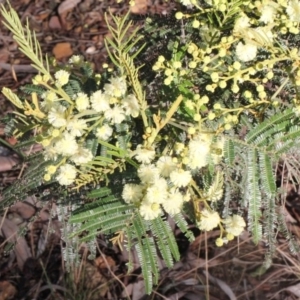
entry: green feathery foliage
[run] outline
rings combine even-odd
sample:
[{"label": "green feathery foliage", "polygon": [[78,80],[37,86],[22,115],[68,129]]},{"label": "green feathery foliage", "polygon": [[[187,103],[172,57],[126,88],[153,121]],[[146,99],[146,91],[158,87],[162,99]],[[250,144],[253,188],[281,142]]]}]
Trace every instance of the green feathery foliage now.
[{"label": "green feathery foliage", "polygon": [[[69,247],[82,241],[92,244],[91,255],[95,255],[95,239],[102,232],[107,239],[121,247],[125,245],[129,254],[128,271],[133,269],[132,251],[136,251],[140,262],[147,293],[158,283],[160,271],[157,256],[161,256],[168,268],[181,257],[169,219],[192,241],[194,236],[187,223],[186,216],[181,213],[171,215],[161,201],[151,203],[149,210],[159,212],[159,216],[147,221],[140,208],[143,203],[141,199],[127,201],[122,192],[125,184],[137,184],[141,181],[137,173],[141,163],[151,164],[137,159],[133,150],[141,145],[147,154],[154,151],[153,168],[160,155],[168,156],[182,174],[187,173],[188,183],[173,183],[177,180],[162,174],[160,179],[176,191],[184,202],[184,196],[189,196],[183,206],[184,212],[203,230],[214,229],[223,222],[219,240],[228,242],[234,234],[226,229],[226,219],[239,209],[247,211],[248,227],[255,243],[265,239],[270,248],[266,258],[266,266],[270,265],[276,242],[276,234],[280,230],[289,241],[292,252],[298,250],[278,208],[281,196],[276,183],[275,166],[292,150],[300,145],[299,107],[274,101],[285,92],[300,94],[296,83],[296,56],[284,56],[286,51],[282,48],[282,56],[276,61],[262,48],[257,55],[257,64],[248,68],[249,61],[241,62],[236,59],[234,50],[239,37],[237,33],[228,34],[234,29],[236,19],[246,12],[251,13],[241,0],[233,0],[222,10],[201,1],[200,11],[194,16],[200,19],[198,26],[194,26],[190,17],[193,12],[186,8],[186,18],[178,20],[173,16],[147,18],[141,35],[138,27],[132,29],[133,22],[129,21],[129,12],[123,18],[110,15],[112,25],[105,16],[111,37],[105,40],[107,52],[126,88],[121,97],[109,95],[108,108],[119,108],[126,97],[133,94],[138,102],[137,118],[128,113],[123,121],[114,123],[91,104],[94,91],[102,93],[112,74],[104,74],[101,80],[94,74],[90,64],[83,62],[66,67],[65,73],[69,76],[67,82],[62,85],[51,76],[47,57],[44,61],[39,42],[26,25],[24,29],[15,11],[9,5],[9,11],[2,7],[5,25],[11,30],[23,53],[30,58],[34,67],[41,73],[33,80],[34,84],[24,87],[25,100],[5,87],[2,92],[18,109],[15,120],[9,120],[6,130],[9,134],[21,137],[21,142],[13,148],[19,152],[36,142],[41,143],[45,148],[63,132],[70,135],[70,129],[50,122],[46,114],[50,114],[50,109],[40,110],[39,100],[49,91],[60,99],[61,111],[55,111],[50,120],[64,115],[63,121],[83,121],[87,128],[82,135],[74,137],[74,143],[93,155],[90,161],[81,164],[71,160],[70,166],[77,170],[73,190],[61,186],[57,190],[56,179],[46,182],[45,171],[52,163],[55,170],[67,162],[74,153],[48,161],[41,153],[23,158],[29,165],[22,179],[2,192],[1,210],[28,196],[41,191],[40,200],[50,199],[42,193],[48,189],[59,199],[58,204],[62,216],[66,206],[71,205],[69,224],[63,233]],[[249,26],[240,32],[251,37],[252,45],[270,47],[271,38]],[[206,161],[195,167],[189,153],[193,151],[192,142],[208,153]],[[107,141],[96,137],[97,127],[109,124],[112,134]],[[79,109],[75,99],[80,92],[89,97],[87,108]],[[280,87],[275,91],[264,86],[272,79],[273,73],[267,79],[264,68],[273,70],[276,78],[270,83]],[[138,186],[143,198],[152,183],[144,182]],[[291,162],[291,171],[300,165]],[[36,136],[28,134],[36,128]],[[202,214],[204,206],[208,217]],[[222,220],[217,212],[222,210]],[[169,198],[172,193],[166,188]],[[239,224],[238,231],[245,227]],[[258,94],[266,90],[265,95]],[[227,230],[228,236],[222,236]],[[27,100],[29,94],[33,99]],[[67,254],[73,252],[66,249]]]},{"label": "green feathery foliage", "polygon": [[[121,237],[118,235],[125,236],[126,241],[125,245],[129,252],[136,249],[141,265],[143,274],[145,281],[147,294],[151,292],[153,284],[157,284],[159,272],[157,260],[158,250],[167,267],[172,267],[175,261],[179,260],[180,256],[174,234],[170,226],[168,221],[163,218],[159,217],[151,221],[145,221],[137,211],[135,206],[126,204],[118,196],[114,196],[111,189],[103,187],[92,191],[88,195],[89,199],[93,199],[93,201],[73,211],[72,216],[68,221],[72,224],[76,223],[82,224],[77,231],[73,232],[70,237],[80,236],[80,241],[86,241],[93,240],[100,232],[109,235],[117,232],[117,236],[111,240],[119,241]],[[179,214],[172,217],[178,226],[187,236],[192,241],[194,237],[182,215]],[[132,264],[132,257],[129,255],[129,271]]]},{"label": "green feathery foliage", "polygon": [[[112,234],[118,231],[123,229],[125,225],[129,222],[133,212],[134,207],[126,204],[119,198],[121,197],[116,197],[111,194],[111,190],[103,188],[98,191],[92,191],[88,196],[93,198],[97,197],[98,200],[91,203],[85,205],[77,210],[73,211],[73,215],[70,219],[70,223],[78,223],[83,224],[78,231],[74,232],[71,236],[72,237],[86,231],[89,234],[85,234],[80,240],[86,241],[94,239],[96,235],[101,232],[105,234]],[[101,197],[98,195],[105,195],[109,195],[105,197]]]},{"label": "green feathery foliage", "polygon": [[27,84],[27,85],[20,87],[21,91],[25,93],[25,94],[32,95],[30,94],[35,93],[40,96],[45,92],[45,89],[39,86],[31,84]]},{"label": "green feathery foliage", "polygon": [[[283,227],[284,220],[278,218],[276,211],[278,204],[276,201],[277,189],[274,168],[275,163],[280,160],[282,154],[287,153],[291,146],[299,145],[300,141],[300,132],[299,119],[295,115],[292,109],[287,109],[286,111],[278,113],[251,129],[246,135],[244,141],[228,137],[224,149],[225,160],[228,167],[236,169],[238,168],[247,170],[246,175],[242,176],[246,179],[242,181],[244,185],[240,186],[241,191],[245,191],[245,204],[248,208],[248,217],[249,227],[253,235],[253,240],[257,243],[265,236],[271,246],[270,252],[274,252],[276,230]],[[227,184],[225,194],[229,195],[233,185]]]},{"label": "green feathery foliage", "polygon": [[5,96],[12,102],[12,104],[21,109],[24,109],[24,107],[22,102],[16,94],[11,91],[11,89],[4,87],[2,90],[2,92],[4,95]]},{"label": "green feathery foliage", "polygon": [[31,61],[33,63],[32,66],[44,75],[48,76],[50,80],[52,78],[50,73],[48,59],[42,52],[41,47],[37,40],[35,33],[30,30],[28,22],[25,27],[21,22],[17,13],[8,2],[8,11],[2,3],[1,7],[1,11],[3,18],[4,16],[5,21],[3,21],[4,25],[13,33],[13,37],[18,44],[20,51],[24,53]]},{"label": "green feathery foliage", "polygon": [[40,153],[33,156],[35,157],[27,157],[26,159],[29,161],[34,161],[34,163],[31,163],[25,171],[21,179],[17,179],[15,183],[11,186],[2,191],[2,200],[0,203],[0,210],[3,211],[6,207],[10,206],[16,202],[24,200],[29,195],[31,195],[38,191],[43,183],[44,169],[52,163],[51,161],[45,161],[43,155]]},{"label": "green feathery foliage", "polygon": [[145,127],[148,123],[145,113],[147,107],[147,103],[145,100],[145,93],[144,93],[138,77],[140,67],[136,68],[134,64],[134,60],[144,48],[145,44],[139,45],[139,43],[143,37],[139,34],[137,34],[139,27],[132,29],[133,22],[128,20],[129,15],[130,11],[123,17],[117,17],[110,14],[115,25],[110,25],[107,19],[107,14],[105,17],[108,27],[112,35],[112,38],[105,39],[105,45],[109,56],[112,61],[119,69],[122,76],[126,74],[130,82],[132,90],[134,93],[141,107],[141,113]]}]

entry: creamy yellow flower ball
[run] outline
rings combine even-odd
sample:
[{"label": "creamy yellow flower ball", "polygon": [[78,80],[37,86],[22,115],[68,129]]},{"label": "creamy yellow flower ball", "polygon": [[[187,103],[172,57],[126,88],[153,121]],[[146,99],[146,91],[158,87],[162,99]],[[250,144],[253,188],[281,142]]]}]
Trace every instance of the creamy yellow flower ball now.
[{"label": "creamy yellow flower ball", "polygon": [[200,121],[201,119],[201,115],[199,114],[195,114],[193,118],[195,122],[196,121]]},{"label": "creamy yellow flower ball", "polygon": [[274,73],[271,71],[270,71],[266,74],[266,78],[271,79],[274,77]]},{"label": "creamy yellow flower ball", "polygon": [[207,91],[211,91],[212,93],[213,89],[212,85],[206,85],[206,87],[205,87]]},{"label": "creamy yellow flower ball", "polygon": [[58,137],[60,135],[60,131],[57,129],[53,129],[51,133],[51,136],[54,137]]},{"label": "creamy yellow flower ball", "polygon": [[219,76],[218,72],[212,72],[210,76],[211,76],[211,80],[214,82],[218,82],[219,80]]},{"label": "creamy yellow flower ball", "polygon": [[206,56],[203,58],[203,62],[206,64],[208,64],[211,60],[212,59],[208,56]]},{"label": "creamy yellow flower ball", "polygon": [[166,85],[170,85],[172,81],[172,78],[168,77],[166,79],[165,77],[164,84]]},{"label": "creamy yellow flower ball", "polygon": [[221,108],[221,104],[219,103],[215,103],[213,107],[213,108],[217,110]]},{"label": "creamy yellow flower ball", "polygon": [[219,8],[219,11],[224,12],[225,12],[227,8],[225,4],[221,4],[218,8]]},{"label": "creamy yellow flower ball", "polygon": [[219,87],[223,89],[226,88],[227,84],[226,81],[223,80],[219,82]]},{"label": "creamy yellow flower ball", "polygon": [[227,233],[226,237],[228,241],[230,241],[234,239],[234,235],[231,233]]},{"label": "creamy yellow flower ball", "polygon": [[201,97],[201,101],[205,104],[207,104],[209,101],[209,97],[205,95],[206,96]]},{"label": "creamy yellow flower ball", "polygon": [[41,143],[43,147],[46,147],[50,145],[51,140],[49,139],[44,139]]},{"label": "creamy yellow flower ball", "polygon": [[250,98],[252,97],[252,93],[250,91],[246,90],[244,93],[244,97],[249,99]]},{"label": "creamy yellow flower ball", "polygon": [[215,113],[211,112],[208,114],[208,119],[210,120],[214,120],[216,116]]},{"label": "creamy yellow flower ball", "polygon": [[240,70],[241,66],[241,63],[237,61],[235,63],[234,61],[233,68],[235,68],[233,69]]},{"label": "creamy yellow flower ball", "polygon": [[189,127],[188,129],[188,133],[192,135],[193,134],[195,134],[196,130],[194,127]]},{"label": "creamy yellow flower ball", "polygon": [[195,61],[193,61],[189,62],[189,66],[188,64],[189,68],[193,69],[196,68],[197,64]]},{"label": "creamy yellow flower ball", "polygon": [[173,67],[176,69],[181,68],[182,65],[180,61],[174,61],[173,63]]},{"label": "creamy yellow flower ball", "polygon": [[200,22],[198,20],[194,20],[192,24],[192,27],[195,28],[199,28],[200,26]]},{"label": "creamy yellow flower ball", "polygon": [[258,85],[256,88],[257,92],[261,92],[264,91],[264,86],[262,85]]},{"label": "creamy yellow flower ball", "polygon": [[56,166],[52,165],[51,165],[47,167],[47,172],[50,174],[54,174],[56,172],[57,168]]},{"label": "creamy yellow flower ball", "polygon": [[221,57],[225,57],[226,56],[226,52],[227,52],[225,48],[220,48],[219,51],[219,56]]},{"label": "creamy yellow flower ball", "polygon": [[43,178],[45,181],[50,181],[51,179],[51,175],[47,173],[46,173]]},{"label": "creamy yellow flower ball", "polygon": [[200,95],[199,94],[195,94],[193,97],[194,100],[196,100],[200,99]]},{"label": "creamy yellow flower ball", "polygon": [[239,89],[238,85],[234,84],[234,86],[233,84],[231,89],[233,93],[238,93]]},{"label": "creamy yellow flower ball", "polygon": [[158,62],[163,63],[165,61],[165,57],[161,55],[158,57]]},{"label": "creamy yellow flower ball", "polygon": [[209,47],[204,51],[208,54],[210,54],[212,51],[213,50]]},{"label": "creamy yellow flower ball", "polygon": [[178,21],[179,20],[182,19],[184,15],[183,14],[182,12],[176,12],[175,17]]},{"label": "creamy yellow flower ball", "polygon": [[233,123],[237,123],[238,122],[238,118],[237,115],[233,115],[231,118],[231,120]]},{"label": "creamy yellow flower ball", "polygon": [[173,72],[172,69],[166,69],[164,73],[165,73],[166,76],[168,76],[172,75]]},{"label": "creamy yellow flower ball", "polygon": [[215,243],[217,247],[222,247],[224,243],[222,238],[217,238],[215,242]]},{"label": "creamy yellow flower ball", "polygon": [[226,130],[230,130],[232,126],[230,125],[232,124],[225,124],[224,129]]}]

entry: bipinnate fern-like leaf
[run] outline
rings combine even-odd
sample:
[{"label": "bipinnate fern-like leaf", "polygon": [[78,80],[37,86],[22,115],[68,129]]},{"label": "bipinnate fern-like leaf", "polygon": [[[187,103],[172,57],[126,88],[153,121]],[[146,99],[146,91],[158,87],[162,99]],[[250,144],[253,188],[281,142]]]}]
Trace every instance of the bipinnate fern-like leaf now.
[{"label": "bipinnate fern-like leaf", "polygon": [[[247,172],[240,172],[242,177],[240,181],[244,196],[243,199],[248,207],[248,225],[253,235],[253,238],[256,243],[261,239],[263,232],[270,246],[270,253],[275,250],[273,248],[275,242],[276,224],[280,224],[282,220],[276,213],[276,206],[277,189],[274,168],[275,163],[279,161],[282,155],[287,153],[293,147],[300,144],[300,132],[299,119],[291,108],[286,110],[271,117],[256,126],[252,127],[245,137],[245,141],[234,139],[231,136],[225,144],[225,160],[228,164],[227,167],[234,167],[231,163],[235,160],[235,168],[245,168]],[[225,195],[230,195],[231,184],[225,184]],[[282,224],[279,228],[285,228]]]},{"label": "bipinnate fern-like leaf", "polygon": [[44,177],[46,167],[52,164],[54,162],[50,161],[45,161],[42,153],[34,154],[34,160],[28,159],[30,163],[28,167],[25,171],[22,178],[18,179],[14,184],[7,188],[2,192],[2,199],[0,202],[0,209],[4,209],[5,207],[13,205],[17,201],[21,201],[25,199],[28,195],[32,195],[43,183],[43,175]]},{"label": "bipinnate fern-like leaf", "polygon": [[[136,35],[139,29],[136,25],[133,30],[132,25],[132,21],[128,22],[129,12],[123,17],[116,17],[110,13],[110,17],[112,18],[113,24],[109,22],[106,14],[105,17],[106,23],[111,34],[112,38],[105,39],[105,45],[109,56],[116,66],[118,66],[122,71],[123,65],[120,59],[122,53],[127,53],[135,49],[135,50],[131,57],[133,60],[140,52],[144,46],[137,47],[137,45],[142,38],[142,36]],[[111,47],[110,49],[109,44]]]},{"label": "bipinnate fern-like leaf", "polygon": [[[91,191],[91,192],[88,193],[87,197],[92,199],[101,198],[107,196],[109,196],[111,194],[111,190],[109,188],[105,187],[101,187]],[[87,209],[89,206],[89,204],[87,204]],[[93,205],[94,205],[94,203],[90,204]]]},{"label": "bipinnate fern-like leaf", "polygon": [[99,146],[98,139],[96,138],[87,138],[85,141],[85,148],[89,150],[90,150],[94,157],[95,156],[96,156]]},{"label": "bipinnate fern-like leaf", "polygon": [[[174,234],[169,224],[167,219],[160,217],[150,221],[144,220],[139,213],[135,205],[126,204],[117,196],[113,195],[109,188],[104,187],[93,190],[88,194],[88,198],[93,199],[93,202],[84,205],[73,212],[69,222],[73,224],[81,224],[79,228],[72,233],[69,237],[80,236],[79,241],[88,241],[94,239],[99,233],[110,234],[117,232],[123,232],[126,241],[125,245],[130,253],[135,248],[140,262],[145,283],[146,292],[151,293],[153,286],[158,283],[159,274],[159,270],[157,258],[159,251],[163,259],[168,267],[172,267],[175,261],[179,261],[180,255]],[[188,236],[190,240],[193,240],[193,234],[189,230],[183,215],[179,214],[172,217],[181,230]],[[128,266],[132,271],[132,258],[130,254]]]},{"label": "bipinnate fern-like leaf", "polygon": [[229,139],[230,140],[225,141],[224,150],[224,155],[225,161],[227,165],[232,166],[233,164],[234,158],[235,156],[234,145],[233,141]]},{"label": "bipinnate fern-like leaf", "polygon": [[13,105],[19,108],[24,110],[24,107],[22,102],[16,94],[12,92],[12,90],[8,88],[4,87],[3,86],[2,92],[7,98],[8,99],[10,100]]},{"label": "bipinnate fern-like leaf", "polygon": [[284,207],[280,207],[277,211],[276,214],[278,221],[278,227],[280,231],[286,239],[288,242],[289,248],[292,253],[292,254],[297,255],[295,254],[299,253],[300,249],[298,240],[293,237],[292,234],[288,228],[287,224],[285,220],[286,212],[284,211],[285,209]]},{"label": "bipinnate fern-like leaf", "polygon": [[[266,139],[266,138],[271,136],[276,131],[280,131],[285,128],[279,126],[281,123],[282,125],[284,121],[290,121],[294,119],[295,118],[295,114],[292,109],[289,109],[281,113],[275,115],[263,122],[258,125],[253,129],[246,135],[245,140],[248,144],[251,143],[258,143],[258,142]],[[275,125],[277,125],[277,129],[276,127]]]},{"label": "bipinnate fern-like leaf", "polygon": [[[274,139],[271,141],[266,150],[270,150],[272,149],[276,150],[277,157],[278,156],[288,152],[291,148],[296,146],[300,144],[300,126],[298,125],[293,125],[293,123],[290,119],[288,126],[280,132],[277,133],[279,134],[274,135]],[[298,122],[299,124],[299,120],[298,118]]]},{"label": "bipinnate fern-like leaf", "polygon": [[[29,27],[28,20],[26,26],[23,25],[16,11],[15,11],[8,2],[9,9],[7,11],[3,4],[1,4],[1,14],[4,19],[3,23],[13,34],[14,40],[18,43],[20,51],[24,53],[28,57],[32,63],[32,66],[42,74],[45,75],[50,79],[52,77],[49,70],[49,65],[47,56],[42,53],[41,47],[38,41],[34,32],[32,33]],[[45,56],[45,62],[43,61]]]},{"label": "bipinnate fern-like leaf", "polygon": [[136,214],[133,220],[131,229],[135,231],[135,237],[137,241],[134,246],[137,252],[138,257],[141,264],[143,277],[145,281],[145,287],[146,293],[150,294],[152,290],[153,285],[158,283],[159,273],[157,258],[156,246],[153,237],[149,235],[149,222],[145,221],[140,215],[141,214]]},{"label": "bipinnate fern-like leaf", "polygon": [[159,217],[153,220],[150,225],[152,233],[154,236],[163,259],[167,266],[167,267],[171,268],[173,265],[174,260],[173,257],[174,257],[176,261],[179,260],[180,256],[174,235],[172,230],[168,222]]},{"label": "bipinnate fern-like leaf", "polygon": [[208,201],[216,201],[220,200],[223,195],[224,176],[224,174],[219,170],[217,170],[214,175],[214,178],[209,187],[205,193],[205,197],[206,197]]},{"label": "bipinnate fern-like leaf", "polygon": [[185,235],[191,243],[192,242],[196,239],[195,238],[193,232],[189,229],[188,224],[185,218],[182,214],[183,213],[179,213],[177,214],[172,216],[172,218],[175,222],[178,227],[181,231],[181,232],[185,234]]},{"label": "bipinnate fern-like leaf", "polygon": [[32,138],[28,138],[18,142],[15,146],[14,144],[14,149],[16,150],[20,150],[29,149],[30,145],[31,147],[35,142],[36,144],[36,138],[34,137],[30,137]]},{"label": "bipinnate fern-like leaf", "polygon": [[276,212],[276,206],[277,208],[274,198],[274,194],[273,196],[267,195],[266,194],[263,200],[264,205],[263,220],[263,232],[264,238],[267,242],[268,246],[268,249],[266,257],[265,265],[269,265],[272,260],[271,259],[276,251],[276,238],[278,227],[277,229],[278,224],[278,220]]},{"label": "bipinnate fern-like leaf", "polygon": [[31,84],[27,84],[24,86],[20,87],[21,91],[25,93],[25,94],[32,95],[30,94],[35,93],[40,96],[45,92],[45,88],[42,87],[37,85]]},{"label": "bipinnate fern-like leaf", "polygon": [[139,27],[137,25],[133,30],[132,25],[132,21],[128,21],[129,12],[123,17],[117,17],[110,14],[113,24],[108,23],[107,14],[105,17],[108,28],[112,36],[112,38],[105,39],[105,44],[107,52],[111,60],[119,69],[122,76],[127,76],[130,86],[140,105],[143,122],[146,128],[148,125],[148,121],[145,114],[147,107],[147,103],[145,100],[145,94],[139,79],[139,69],[142,67],[135,67],[134,59],[142,50],[146,44],[140,45],[140,41],[143,37],[138,34]]},{"label": "bipinnate fern-like leaf", "polygon": [[267,153],[261,152],[259,154],[259,163],[260,177],[260,181],[262,185],[264,188],[264,192],[267,196],[269,198],[274,198],[277,192],[276,181],[274,174],[273,165],[270,157]]},{"label": "bipinnate fern-like leaf", "polygon": [[101,232],[107,234],[111,234],[124,229],[132,216],[134,208],[134,206],[125,203],[118,197],[111,194],[111,190],[104,188],[104,192],[100,189],[92,192],[89,196],[93,198],[97,195],[98,200],[92,202],[85,205],[79,209],[74,211],[69,221],[71,223],[80,223],[82,224],[79,229],[71,234],[71,238],[84,232],[86,232],[80,240],[87,241],[95,238],[95,236]]},{"label": "bipinnate fern-like leaf", "polygon": [[81,84],[80,81],[72,79],[70,79],[68,83],[65,85],[64,89],[65,91],[71,99],[75,94],[82,92],[83,89]]},{"label": "bipinnate fern-like leaf", "polygon": [[260,221],[262,215],[261,210],[261,195],[259,183],[259,177],[258,162],[257,164],[258,159],[258,155],[257,150],[252,148],[253,149],[249,149],[247,157],[247,187],[246,196],[249,208],[248,215],[249,227],[253,235],[253,239],[256,244],[261,240],[262,234],[262,227]]},{"label": "bipinnate fern-like leaf", "polygon": [[145,95],[144,93],[141,85],[138,78],[138,74],[139,68],[135,67],[133,59],[130,55],[126,53],[122,53],[121,57],[120,58],[128,76],[134,92],[142,108],[142,109],[146,109],[145,105],[146,105],[145,99]]},{"label": "bipinnate fern-like leaf", "polygon": [[118,133],[117,137],[118,145],[120,148],[125,150],[127,149],[127,145],[131,138],[131,133],[129,132],[129,128],[128,124],[125,123],[127,122],[124,122],[120,124],[116,124],[116,132]]}]

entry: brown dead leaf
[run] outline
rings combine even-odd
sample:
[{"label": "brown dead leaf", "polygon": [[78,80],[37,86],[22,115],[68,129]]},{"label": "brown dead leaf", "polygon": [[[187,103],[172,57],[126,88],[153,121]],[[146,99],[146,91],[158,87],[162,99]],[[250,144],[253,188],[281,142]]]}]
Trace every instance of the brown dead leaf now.
[{"label": "brown dead leaf", "polygon": [[[18,45],[14,40],[13,42],[9,44],[8,49],[8,51],[12,52],[17,50],[18,49]],[[16,63],[16,60],[15,61]]]},{"label": "brown dead leaf", "polygon": [[85,52],[88,54],[93,54],[97,52],[97,50],[95,46],[94,45],[89,47],[88,47]]},{"label": "brown dead leaf", "polygon": [[297,284],[292,286],[287,287],[285,290],[292,293],[297,297],[299,297],[298,300],[300,297],[300,283]]},{"label": "brown dead leaf", "polygon": [[62,28],[60,21],[58,17],[59,16],[52,16],[49,21],[49,28],[53,30],[55,29],[57,30],[61,30]]},{"label": "brown dead leaf", "polygon": [[142,299],[142,298],[145,293],[145,281],[143,280],[139,280],[133,284],[132,291],[132,300],[137,300]]},{"label": "brown dead leaf", "polygon": [[213,276],[205,271],[203,270],[204,275],[207,276],[208,276],[209,281],[214,284],[218,285],[222,290],[229,298],[231,300],[236,300],[237,298],[229,285],[222,280]]},{"label": "brown dead leaf", "polygon": [[85,18],[85,26],[90,26],[95,23],[99,22],[99,23],[103,20],[103,16],[100,13],[100,12],[93,11],[88,13],[87,14]]},{"label": "brown dead leaf", "polygon": [[14,222],[7,219],[2,220],[4,219],[0,216],[0,224],[2,224],[1,230],[6,240],[15,243],[14,251],[16,255],[18,266],[22,271],[25,262],[31,255],[30,250],[28,246],[24,237],[18,235],[19,229],[19,228]]},{"label": "brown dead leaf", "polygon": [[35,214],[36,210],[34,206],[26,202],[18,202],[9,208],[9,212],[18,214],[24,220],[28,220]]},{"label": "brown dead leaf", "polygon": [[35,20],[38,21],[42,21],[46,19],[50,15],[51,11],[52,10],[47,10],[40,12],[36,17],[35,15]]},{"label": "brown dead leaf", "polygon": [[102,299],[109,289],[109,285],[107,282],[108,280],[98,271],[97,267],[88,262],[84,262],[82,266],[81,275],[81,281],[85,289],[89,290],[90,291],[94,291],[92,296],[88,299],[95,300]]},{"label": "brown dead leaf", "polygon": [[70,11],[75,7],[76,7],[77,4],[81,2],[81,0],[67,0],[63,1],[59,6],[58,9],[58,13],[61,17],[62,14],[65,14]]},{"label": "brown dead leaf", "polygon": [[110,268],[115,267],[116,263],[115,262],[110,256],[106,256],[103,254],[105,258],[105,259],[100,256],[94,260],[95,265],[99,268],[101,269],[106,268]]},{"label": "brown dead leaf", "polygon": [[6,63],[9,59],[9,53],[10,55],[9,50],[8,52],[5,48],[1,48],[3,49],[0,49],[0,62],[2,63]]},{"label": "brown dead leaf", "polygon": [[56,44],[52,51],[54,55],[57,60],[61,60],[61,59],[70,57],[73,53],[73,51],[71,47],[71,44],[66,42],[67,43],[60,43]]},{"label": "brown dead leaf", "polygon": [[1,281],[0,284],[0,300],[6,300],[13,299],[15,296],[17,292],[16,288],[9,282],[7,281]]},{"label": "brown dead leaf", "polygon": [[13,78],[17,83],[18,81],[17,76],[13,65],[12,64],[11,73]]},{"label": "brown dead leaf", "polygon": [[62,27],[66,29],[70,26],[68,26],[67,17],[68,13],[73,10],[73,8],[82,0],[65,0],[60,4],[58,8],[58,12],[60,19]]},{"label": "brown dead leaf", "polygon": [[147,7],[148,1],[146,0],[135,0],[135,5],[130,8],[131,12],[131,13],[136,14],[145,14],[147,11]]},{"label": "brown dead leaf", "polygon": [[13,166],[14,166],[18,163],[18,159],[17,158],[13,158],[4,156],[0,156],[0,172],[5,172],[11,170]]},{"label": "brown dead leaf", "polygon": [[12,136],[13,137],[8,137],[5,139],[9,144],[13,146],[14,145],[17,143],[17,139],[16,138]]}]

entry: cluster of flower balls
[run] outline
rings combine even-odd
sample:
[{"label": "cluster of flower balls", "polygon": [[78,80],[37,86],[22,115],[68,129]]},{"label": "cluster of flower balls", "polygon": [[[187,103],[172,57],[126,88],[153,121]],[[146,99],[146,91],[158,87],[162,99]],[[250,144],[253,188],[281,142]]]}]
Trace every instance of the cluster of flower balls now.
[{"label": "cluster of flower balls", "polygon": [[210,135],[202,133],[198,133],[189,142],[187,146],[182,143],[177,143],[175,149],[176,158],[169,155],[162,155],[154,164],[155,150],[151,147],[146,147],[139,144],[137,148],[132,154],[141,165],[138,170],[138,176],[141,182],[140,184],[132,184],[134,183],[125,184],[122,195],[125,202],[129,203],[133,203],[139,206],[140,213],[144,219],[149,220],[154,219],[162,214],[162,208],[168,213],[172,215],[179,213],[185,200],[190,201],[190,195],[187,188],[192,179],[192,172],[205,166],[208,164],[212,139]]},{"label": "cluster of flower balls", "polygon": [[[47,132],[43,136],[41,143],[44,147],[44,158],[56,162],[47,168],[44,178],[47,182],[55,174],[58,182],[62,185],[71,185],[75,180],[77,175],[93,158],[91,151],[84,146],[85,137],[89,132],[93,131],[98,139],[105,141],[109,140],[113,134],[113,126],[122,122],[131,117],[136,118],[140,112],[140,106],[134,94],[127,94],[126,80],[121,77],[112,77],[109,82],[105,84],[103,90],[98,90],[89,95],[82,92],[73,96],[71,103],[61,98],[58,93],[50,89],[42,95],[41,110],[45,115],[49,124]],[[190,201],[191,197],[188,187],[192,180],[192,173],[208,165],[210,158],[217,164],[223,155],[222,151],[212,152],[212,148],[223,149],[223,141],[219,140],[215,141],[212,135],[189,130],[192,136],[187,145],[180,143],[176,143],[174,155],[161,155],[155,163],[156,153],[154,147],[150,145],[140,145],[130,154],[141,164],[137,172],[140,182],[139,184],[128,183],[124,185],[122,196],[126,203],[132,203],[137,206],[142,217],[146,220],[152,220],[162,215],[163,211],[171,215],[177,214],[181,211],[184,201]],[[235,215],[222,221],[218,213],[212,210],[204,209],[201,213],[201,218],[198,224],[199,228],[208,231],[218,226],[222,222],[226,225],[227,239],[240,234],[246,224],[240,216]],[[60,88],[68,83],[70,74],[63,69],[54,74],[56,80],[55,85]],[[81,58],[76,56],[71,58],[70,63],[81,63]],[[42,80],[38,77],[33,80],[37,84]],[[224,238],[216,242],[220,245],[224,242]]]},{"label": "cluster of flower balls", "polygon": [[[122,197],[126,203],[130,203],[137,206],[142,217],[146,220],[152,220],[162,215],[164,210],[167,214],[174,215],[180,213],[183,205],[185,201],[189,201],[193,197],[190,193],[188,188],[192,181],[193,172],[207,165],[210,159],[217,163],[224,153],[221,151],[213,154],[211,150],[213,146],[223,148],[222,141],[217,141],[213,142],[211,135],[204,133],[196,133],[186,146],[182,143],[177,143],[175,147],[175,152],[176,156],[166,155],[160,156],[156,162],[153,162],[155,158],[155,148],[138,145],[136,150],[131,153],[141,165],[138,169],[138,176],[141,183],[128,183],[124,185]],[[246,225],[244,219],[238,215],[229,216],[223,221],[217,212],[208,208],[201,209],[201,216],[198,225],[201,230],[209,231],[219,226],[221,227],[221,223],[225,224],[226,237],[216,239],[216,243],[219,247],[236,236],[240,235]],[[217,193],[210,196],[210,188],[207,192],[207,201],[218,201],[222,196],[222,190]]]},{"label": "cluster of flower balls", "polygon": [[[46,160],[52,160],[56,163],[47,168],[47,172],[44,177],[47,182],[55,173],[58,182],[62,185],[69,185],[73,183],[78,173],[78,168],[82,167],[93,159],[91,151],[84,146],[84,137],[92,130],[98,139],[105,141],[109,140],[113,134],[113,125],[121,123],[129,117],[138,117],[140,108],[137,98],[132,94],[127,94],[127,87],[126,80],[121,77],[112,77],[109,82],[105,84],[103,90],[97,90],[90,95],[80,92],[73,96],[70,103],[61,98],[55,91],[48,89],[42,96],[43,100],[40,107],[45,114],[50,125],[41,142],[44,148],[44,156]],[[69,82],[70,73],[64,70],[59,70],[54,75],[56,80],[55,85],[60,88]],[[73,56],[70,60],[71,64],[80,64],[83,60],[78,56]]]},{"label": "cluster of flower balls", "polygon": [[[249,5],[251,9],[256,9],[260,15],[259,22],[264,23],[266,26],[260,26],[252,29],[250,24],[254,22],[245,14],[236,20],[234,28],[235,34],[238,36],[242,36],[245,43],[239,42],[236,48],[237,57],[242,61],[246,62],[254,59],[257,54],[259,44],[262,46],[269,46],[268,43],[273,44],[273,35],[272,31],[273,27],[278,26],[279,29],[275,30],[276,34],[280,31],[283,34],[289,33],[294,34],[298,34],[299,30],[298,26],[300,21],[300,3],[296,0],[279,0],[275,2],[270,0],[266,0],[262,1],[257,1],[253,4]],[[258,44],[253,42],[257,33],[261,38]]]},{"label": "cluster of flower balls", "polygon": [[[223,37],[222,42],[234,42],[236,37],[244,40],[237,43],[235,50],[237,57],[240,61],[246,62],[256,59],[259,47],[265,47],[267,48],[273,44],[273,40],[279,32],[283,34],[299,34],[300,12],[300,4],[298,0],[279,0],[275,1],[271,0],[264,0],[262,1],[245,1],[244,5],[247,5],[251,12],[260,16],[258,20],[249,18],[245,13],[241,13],[240,17],[236,20],[233,31],[233,35],[227,38]],[[230,10],[232,6],[227,0],[207,0],[205,1],[219,11],[225,12],[228,8]],[[195,5],[197,8],[197,1],[193,0],[179,0],[183,5],[190,6]],[[198,28],[202,25],[196,18],[193,23],[193,28]],[[176,13],[176,19],[182,19],[185,15],[180,11]],[[194,61],[188,65],[192,69],[192,65],[196,66],[197,61]],[[260,26],[252,27],[256,24],[264,24],[264,26]],[[222,55],[223,50],[226,52],[222,47],[219,54]]]}]

